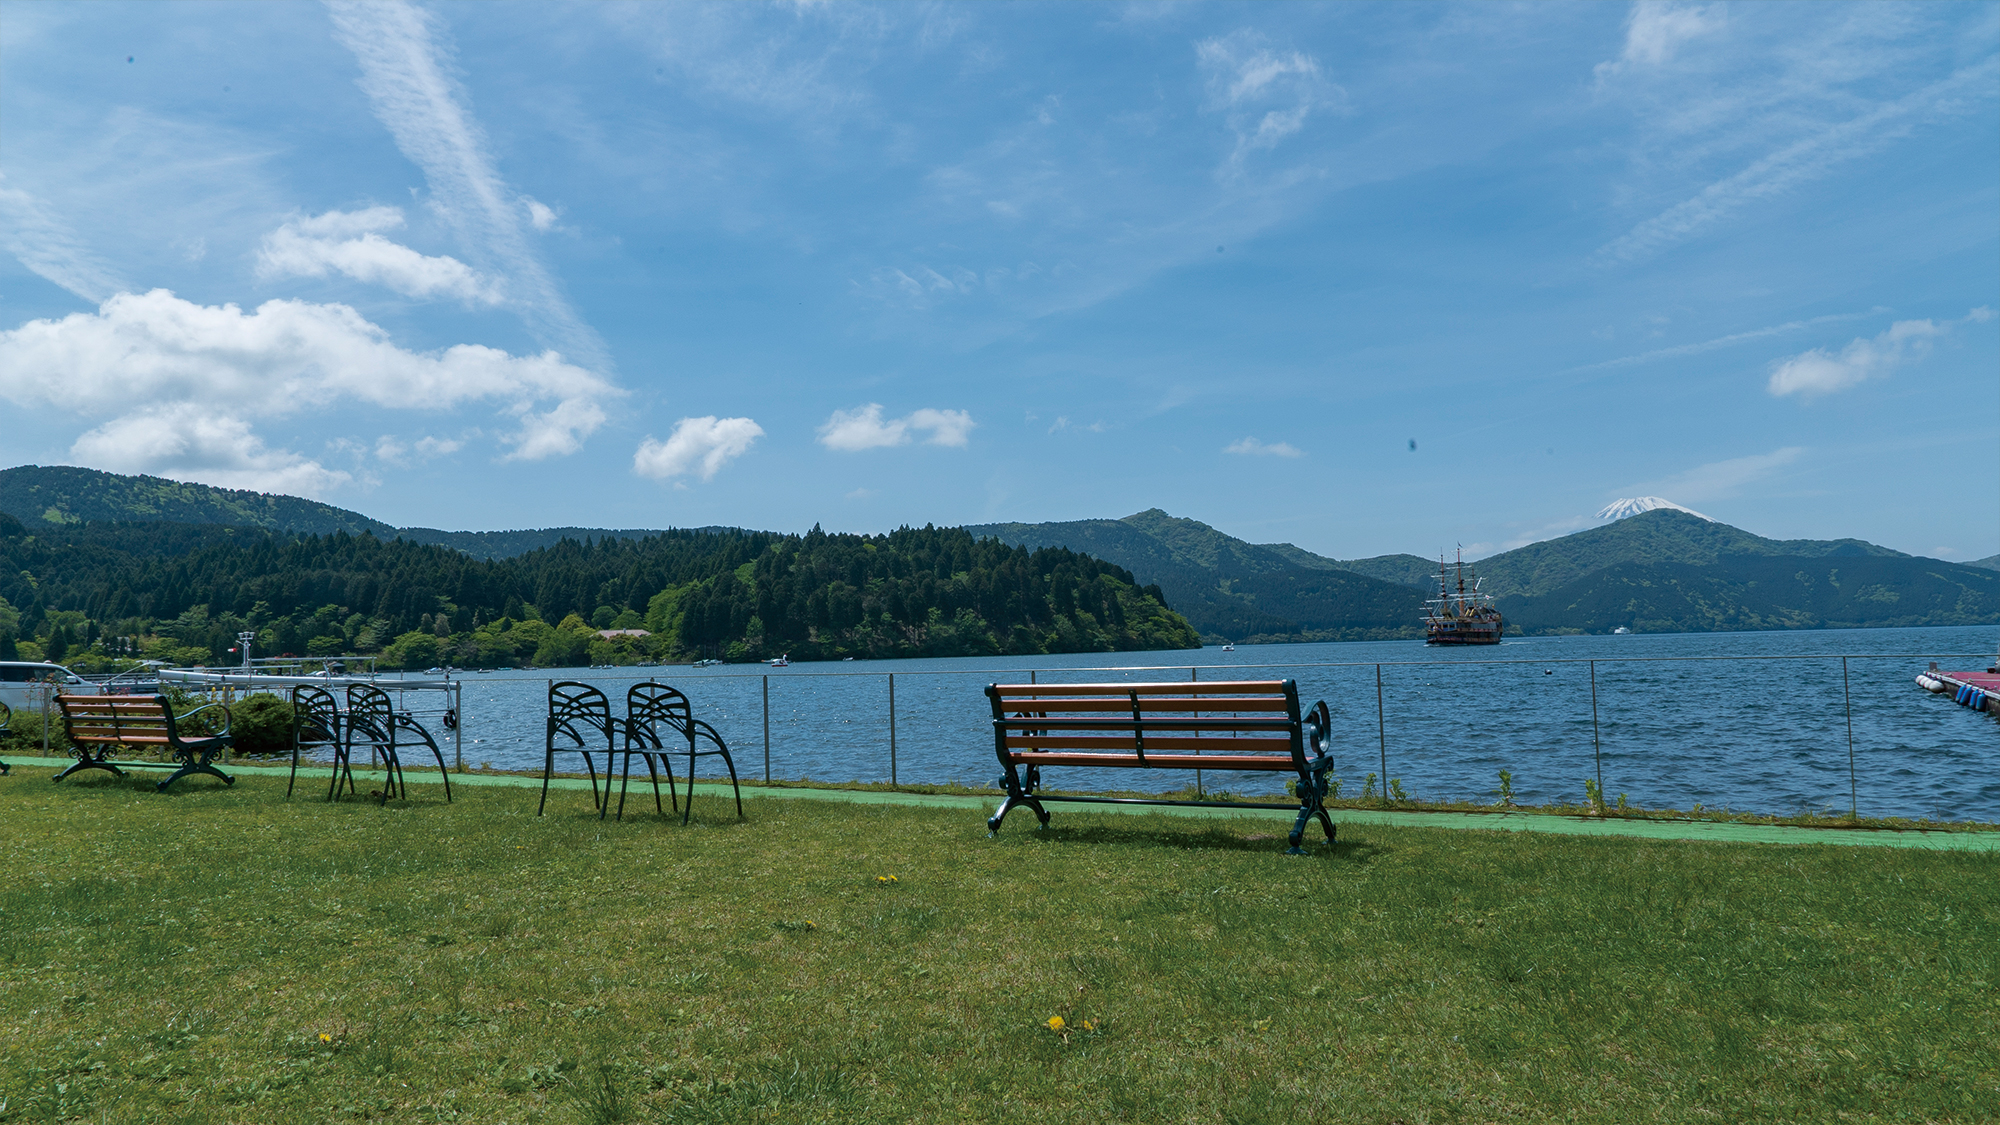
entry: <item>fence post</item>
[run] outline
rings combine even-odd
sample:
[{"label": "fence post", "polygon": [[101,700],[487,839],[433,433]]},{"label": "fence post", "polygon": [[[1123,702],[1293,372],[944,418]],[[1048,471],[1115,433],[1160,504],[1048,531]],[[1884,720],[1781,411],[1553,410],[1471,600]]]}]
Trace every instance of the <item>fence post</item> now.
[{"label": "fence post", "polygon": [[460,773],[464,772],[462,748],[463,728],[465,715],[462,703],[462,682],[453,685],[450,695],[454,718],[452,729],[454,744],[455,768]]},{"label": "fence post", "polygon": [[892,790],[897,786],[897,744],[894,673],[888,673],[890,777]]},{"label": "fence post", "polygon": [[[1203,799],[1204,794],[1202,770],[1196,769],[1196,777],[1197,799]],[[1198,668],[1190,666],[1190,683],[1198,682]],[[1200,751],[1198,747],[1195,752],[1199,757]]]},{"label": "fence post", "polygon": [[770,784],[771,778],[769,692],[769,677],[766,673],[762,678],[763,738],[764,768],[766,784]]},{"label": "fence post", "polygon": [[1590,682],[1593,719],[1593,744],[1599,800],[1603,800],[1601,741],[1599,730],[1599,720],[1595,673],[1595,662],[1593,658],[1590,662]]},{"label": "fence post", "polygon": [[43,758],[49,757],[50,747],[50,736],[49,731],[50,717],[49,713],[52,707],[53,687],[45,685],[42,691],[42,728]]},{"label": "fence post", "polygon": [[1386,732],[1384,712],[1381,666],[1378,662],[1375,666],[1378,708],[1378,736],[1381,774],[1379,791],[1384,805],[1388,805],[1388,772],[1386,764]]},{"label": "fence post", "polygon": [[1851,704],[1851,690],[1849,678],[1848,657],[1843,656],[1843,689],[1850,771],[1850,818],[1858,818],[1858,795],[1856,779]]}]

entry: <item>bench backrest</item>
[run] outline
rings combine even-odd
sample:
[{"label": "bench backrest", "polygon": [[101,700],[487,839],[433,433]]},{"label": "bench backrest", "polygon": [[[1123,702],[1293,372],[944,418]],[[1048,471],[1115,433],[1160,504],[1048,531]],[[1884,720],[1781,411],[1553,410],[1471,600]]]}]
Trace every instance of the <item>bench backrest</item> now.
[{"label": "bench backrest", "polygon": [[548,745],[553,746],[556,735],[560,732],[580,747],[591,746],[596,736],[601,735],[610,747],[615,731],[615,724],[606,695],[594,686],[578,681],[557,681],[548,688]]},{"label": "bench backrest", "polygon": [[336,695],[324,688],[307,685],[295,685],[291,691],[294,744],[298,746],[337,744],[340,740],[341,718]]},{"label": "bench backrest", "polygon": [[684,693],[668,685],[648,681],[633,685],[628,691],[626,721],[628,736],[640,738],[656,746],[662,745],[661,735],[654,724],[664,723],[678,735],[693,741],[691,703]]},{"label": "bench backrest", "polygon": [[163,696],[113,695],[94,696],[61,694],[55,700],[63,712],[66,733],[73,744],[174,745],[179,741],[172,714]]},{"label": "bench backrest", "polygon": [[1001,751],[1072,750],[1107,753],[1188,752],[1269,753],[1303,761],[1307,752],[1295,680],[1162,683],[1053,684],[991,684],[986,691],[992,706],[996,748]]}]

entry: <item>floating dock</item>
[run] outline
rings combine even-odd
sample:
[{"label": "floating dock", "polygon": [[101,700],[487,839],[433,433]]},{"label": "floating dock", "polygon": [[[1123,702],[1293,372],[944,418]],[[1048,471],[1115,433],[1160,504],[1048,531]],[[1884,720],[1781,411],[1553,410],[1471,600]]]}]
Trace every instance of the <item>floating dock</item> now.
[{"label": "floating dock", "polygon": [[1985,671],[1941,671],[1934,662],[1928,671],[1920,674],[1916,681],[1919,686],[1938,694],[1950,694],[1958,704],[1986,713],[2000,714],[2000,660],[1996,660],[1996,666]]}]

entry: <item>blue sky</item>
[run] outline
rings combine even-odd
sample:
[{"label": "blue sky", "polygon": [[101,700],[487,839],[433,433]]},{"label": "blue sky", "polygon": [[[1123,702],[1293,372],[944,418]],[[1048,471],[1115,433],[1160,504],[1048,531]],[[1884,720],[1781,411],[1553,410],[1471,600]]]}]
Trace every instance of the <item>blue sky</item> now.
[{"label": "blue sky", "polygon": [[1581,528],[1616,499],[1656,495],[1768,536],[1858,537],[1962,561],[2000,550],[2000,4],[609,5],[5,4],[0,9],[0,463],[77,464],[315,496],[407,527],[742,526],[877,531],[908,524],[1113,517],[1150,507],[1335,556],[1495,550]]}]

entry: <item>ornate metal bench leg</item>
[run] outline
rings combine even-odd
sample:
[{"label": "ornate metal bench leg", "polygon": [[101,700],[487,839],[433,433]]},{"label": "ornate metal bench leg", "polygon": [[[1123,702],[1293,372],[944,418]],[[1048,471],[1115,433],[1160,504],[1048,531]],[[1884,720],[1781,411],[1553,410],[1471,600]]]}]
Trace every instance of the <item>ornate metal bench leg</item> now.
[{"label": "ornate metal bench leg", "polygon": [[735,802],[740,821],[745,818],[737,775],[733,765],[733,761],[726,752],[722,755],[729,772],[735,796]]},{"label": "ornate metal bench leg", "polygon": [[[625,753],[619,793],[617,817],[621,822],[629,786],[631,751]],[[609,810],[609,784],[614,751],[607,751],[606,796],[604,806],[600,811],[600,820],[604,819]]]},{"label": "ornate metal bench leg", "polygon": [[537,817],[544,815],[548,790],[553,768],[553,750],[551,749],[545,754],[545,769],[540,801],[537,811]]},{"label": "ornate metal bench leg", "polygon": [[641,752],[648,769],[655,796],[657,814],[664,816],[665,810],[660,798],[658,770],[652,752]]},{"label": "ornate metal bench leg", "polygon": [[300,748],[295,744],[286,796],[287,801],[291,799],[296,781],[300,758]]},{"label": "ornate metal bench leg", "polygon": [[3,761],[0,761],[0,776],[8,775],[11,771],[11,766]]},{"label": "ornate metal bench leg", "polygon": [[84,757],[55,775],[51,780],[58,782],[74,773],[86,769],[103,769],[121,778],[127,776],[125,771],[110,763],[95,757]]}]

